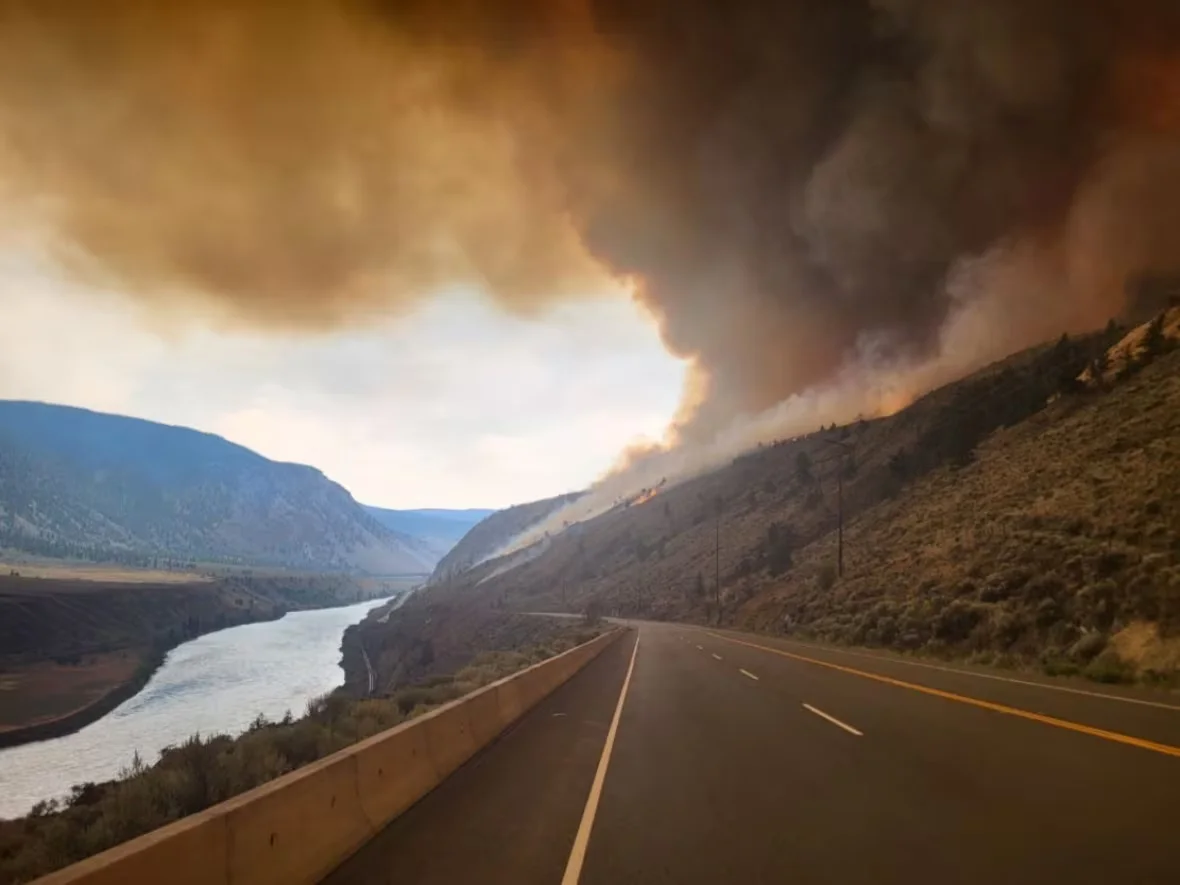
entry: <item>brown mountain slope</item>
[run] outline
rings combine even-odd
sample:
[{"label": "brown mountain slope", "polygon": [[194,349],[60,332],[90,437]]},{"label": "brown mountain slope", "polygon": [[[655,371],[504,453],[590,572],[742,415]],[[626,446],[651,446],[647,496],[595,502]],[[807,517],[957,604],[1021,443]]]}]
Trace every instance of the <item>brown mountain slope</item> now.
[{"label": "brown mountain slope", "polygon": [[[660,493],[650,500],[575,527],[552,540],[542,555],[499,575],[494,561],[451,580],[449,589],[475,589],[508,608],[582,608],[592,600],[621,614],[722,622],[824,638],[962,656],[1038,659],[1054,671],[1088,667],[1098,679],[1174,672],[1180,622],[1180,356],[1163,345],[1096,389],[1075,380],[1088,368],[1106,369],[1106,352],[1122,335],[1112,331],[1020,353],[969,378],[936,391],[896,415],[762,448],[723,469]],[[846,526],[845,574],[835,575],[837,491],[841,484]]]},{"label": "brown mountain slope", "polygon": [[1063,400],[1018,426],[994,434],[981,445],[972,465],[936,471],[895,498],[870,508],[847,528],[845,578],[829,589],[821,567],[832,557],[830,537],[801,550],[791,574],[742,603],[734,618],[763,629],[791,629],[834,640],[994,655],[998,653],[1039,658],[1055,670],[1086,666],[1112,636],[1123,661],[1109,653],[1091,666],[1092,675],[1113,679],[1124,666],[1165,673],[1180,666],[1180,661],[1180,533],[1180,354],[1172,354],[1104,396],[1082,401]]},{"label": "brown mountain slope", "polygon": [[582,493],[576,492],[511,507],[492,513],[474,525],[438,563],[430,579],[430,583],[440,583],[467,571],[494,554],[510,540],[557,509],[577,499]]}]

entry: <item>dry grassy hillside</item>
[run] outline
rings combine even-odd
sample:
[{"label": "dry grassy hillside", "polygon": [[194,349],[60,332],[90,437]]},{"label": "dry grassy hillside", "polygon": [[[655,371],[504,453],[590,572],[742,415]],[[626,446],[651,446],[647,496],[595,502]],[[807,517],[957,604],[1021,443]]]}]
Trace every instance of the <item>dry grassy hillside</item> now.
[{"label": "dry grassy hillside", "polygon": [[[1180,357],[1174,352],[1108,393],[1053,403],[1045,412],[985,440],[967,467],[937,470],[896,497],[868,509],[847,528],[845,578],[829,587],[824,568],[833,558],[830,536],[800,551],[793,571],[770,587],[756,589],[735,614],[735,620],[763,629],[796,630],[834,640],[973,654],[988,660],[1003,655],[1040,659],[1051,671],[1088,667],[1089,675],[1114,681],[1136,669],[1149,676],[1176,673],[1180,660]],[[749,584],[734,589],[741,596]]]},{"label": "dry grassy hillside", "polygon": [[535,524],[559,508],[577,499],[582,493],[578,492],[514,506],[492,513],[473,526],[439,562],[430,578],[430,583],[441,583],[471,568],[494,553],[527,528]]},{"label": "dry grassy hillside", "polygon": [[[1122,358],[1120,329],[1029,350],[931,394],[892,417],[829,430],[757,450],[712,473],[571,529],[551,542],[544,554],[501,575],[490,562],[454,579],[438,593],[474,592],[504,608],[580,610],[592,602],[618,614],[722,622],[774,631],[965,657],[1037,661],[1051,671],[1085,670],[1096,679],[1163,678],[1177,669],[1180,608],[1180,359],[1166,338],[1176,316],[1137,332],[1130,362]],[[842,485],[846,532],[845,575],[835,574],[838,489]]]}]

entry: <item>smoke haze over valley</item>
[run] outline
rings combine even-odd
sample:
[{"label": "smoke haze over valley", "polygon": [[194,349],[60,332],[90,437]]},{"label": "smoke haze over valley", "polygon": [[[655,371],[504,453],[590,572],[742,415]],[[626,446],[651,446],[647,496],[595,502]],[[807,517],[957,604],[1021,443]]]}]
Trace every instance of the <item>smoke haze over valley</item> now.
[{"label": "smoke haze over valley", "polygon": [[[654,322],[664,350],[686,367],[653,385],[662,404],[609,441],[634,468],[627,488],[713,463],[753,444],[858,416],[888,414],[930,388],[1040,339],[1098,326],[1125,308],[1129,283],[1175,270],[1180,190],[1180,14],[1171,2],[843,0],[825,4],[577,0],[433,5],[407,0],[272,4],[247,0],[151,5],[130,1],[32,4],[0,2],[0,177],[9,247],[62,274],[78,294],[164,336],[214,334],[323,345],[387,323],[402,327],[461,292],[476,292],[542,335],[554,314],[632,299],[640,313],[587,327],[588,355],[608,359],[614,329]],[[536,493],[583,486],[607,467],[600,454]],[[452,355],[473,379],[507,357],[495,350]],[[526,398],[502,398],[509,409],[528,412]],[[665,404],[675,383],[680,405]],[[404,376],[408,388],[429,376]]]},{"label": "smoke haze over valley", "polygon": [[0,0],[0,749],[0,783],[16,785],[0,819],[0,885],[16,885],[89,857],[81,877],[157,880],[180,868],[194,881],[544,881],[964,881],[1163,881],[1175,870],[1175,793],[1164,771],[1180,754],[1180,0]]}]

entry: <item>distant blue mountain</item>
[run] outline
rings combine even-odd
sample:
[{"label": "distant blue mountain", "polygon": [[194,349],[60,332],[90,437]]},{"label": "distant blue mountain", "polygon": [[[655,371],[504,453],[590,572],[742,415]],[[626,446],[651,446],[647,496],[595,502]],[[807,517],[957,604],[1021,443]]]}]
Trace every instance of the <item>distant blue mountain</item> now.
[{"label": "distant blue mountain", "polygon": [[138,419],[37,402],[0,401],[0,546],[44,555],[134,561],[164,558],[319,569],[341,569],[380,574],[428,573],[438,559],[431,545],[381,523],[356,502],[348,492],[312,467],[276,462],[215,435]]},{"label": "distant blue mountain", "polygon": [[411,510],[395,510],[366,506],[366,510],[381,523],[391,530],[413,536],[427,543],[439,559],[447,553],[476,525],[496,511],[491,509],[462,509],[456,510],[432,508]]}]

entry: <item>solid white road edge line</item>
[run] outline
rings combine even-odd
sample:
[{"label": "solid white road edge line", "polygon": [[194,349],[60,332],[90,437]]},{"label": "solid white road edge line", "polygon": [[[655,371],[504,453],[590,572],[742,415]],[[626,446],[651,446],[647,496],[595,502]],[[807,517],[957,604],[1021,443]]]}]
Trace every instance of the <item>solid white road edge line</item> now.
[{"label": "solid white road edge line", "polygon": [[602,753],[562,880],[562,885],[575,885],[579,880],[585,857],[588,844],[618,728],[634,667],[639,643],[639,635],[637,632],[635,644],[611,724],[609,728]]},{"label": "solid white road edge line", "polygon": [[755,681],[759,681],[759,677],[748,671],[744,669],[740,669],[739,672],[749,678]]},{"label": "solid white road edge line", "polygon": [[862,732],[826,713],[809,704],[803,703],[803,707],[814,714],[826,720],[840,728],[856,736],[863,736]]}]

